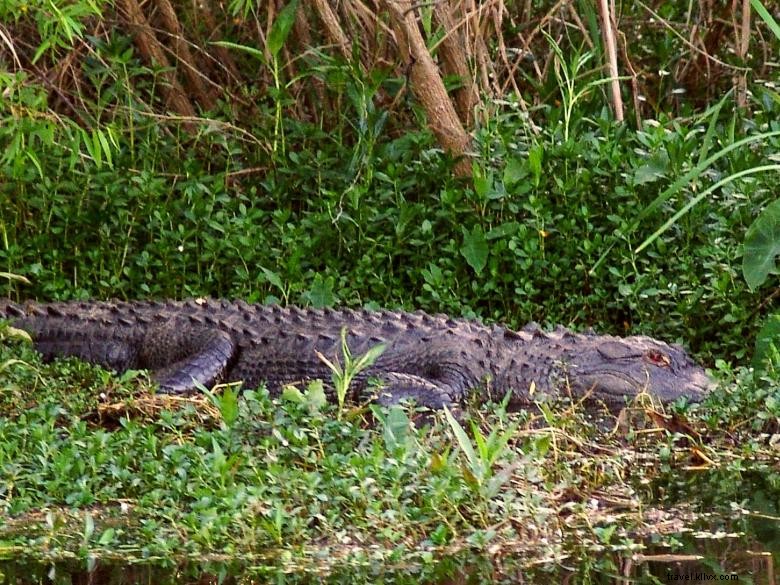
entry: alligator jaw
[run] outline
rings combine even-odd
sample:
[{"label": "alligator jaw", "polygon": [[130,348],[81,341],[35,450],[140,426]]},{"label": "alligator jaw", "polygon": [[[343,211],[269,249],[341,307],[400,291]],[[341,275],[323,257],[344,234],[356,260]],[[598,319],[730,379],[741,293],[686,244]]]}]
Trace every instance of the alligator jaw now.
[{"label": "alligator jaw", "polygon": [[643,392],[647,393],[665,403],[684,397],[690,402],[700,402],[715,385],[704,369],[693,361],[681,347],[664,343],[644,336],[635,336],[618,341],[614,338],[608,338],[600,345],[596,343],[593,350],[577,353],[569,352],[561,366],[565,377],[575,395],[589,395],[594,399],[609,403],[622,403]]}]

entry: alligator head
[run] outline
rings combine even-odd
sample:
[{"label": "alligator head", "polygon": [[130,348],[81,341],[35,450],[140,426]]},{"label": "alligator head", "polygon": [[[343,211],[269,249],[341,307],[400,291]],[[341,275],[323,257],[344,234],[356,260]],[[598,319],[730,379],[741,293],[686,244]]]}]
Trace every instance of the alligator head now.
[{"label": "alligator head", "polygon": [[645,336],[636,336],[621,338],[606,336],[588,336],[591,342],[567,349],[561,362],[561,368],[564,378],[576,396],[590,395],[594,399],[615,405],[644,391],[665,403],[684,396],[691,402],[699,402],[715,384],[702,367],[695,363],[681,346],[662,342]]}]

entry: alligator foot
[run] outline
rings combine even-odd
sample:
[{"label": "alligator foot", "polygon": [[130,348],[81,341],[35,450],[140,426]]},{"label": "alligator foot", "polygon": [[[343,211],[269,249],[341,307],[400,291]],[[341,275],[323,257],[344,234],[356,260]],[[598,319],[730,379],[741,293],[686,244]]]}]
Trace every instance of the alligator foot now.
[{"label": "alligator foot", "polygon": [[174,321],[157,327],[150,328],[146,334],[139,357],[140,366],[151,370],[152,376],[159,384],[160,392],[171,394],[182,394],[196,391],[199,386],[210,387],[222,380],[237,355],[236,344],[228,333],[219,329],[205,327],[195,330],[191,328],[183,328],[178,322]]},{"label": "alligator foot", "polygon": [[381,385],[376,390],[376,402],[382,406],[389,406],[397,404],[404,400],[413,400],[417,405],[435,410],[440,410],[445,406],[452,410],[457,406],[451,395],[451,390],[446,386],[416,375],[394,372],[390,372],[381,375],[380,379]]}]

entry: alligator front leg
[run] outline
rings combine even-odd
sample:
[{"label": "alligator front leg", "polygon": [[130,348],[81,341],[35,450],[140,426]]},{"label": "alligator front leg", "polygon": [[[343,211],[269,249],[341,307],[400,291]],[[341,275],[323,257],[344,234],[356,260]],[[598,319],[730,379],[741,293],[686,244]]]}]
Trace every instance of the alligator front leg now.
[{"label": "alligator front leg", "polygon": [[151,370],[153,378],[159,383],[160,391],[164,393],[176,394],[192,392],[197,390],[198,385],[209,387],[224,380],[228,369],[237,356],[236,343],[228,333],[217,328],[182,326],[177,320],[151,328],[144,335],[139,353],[139,366]]},{"label": "alligator front leg", "polygon": [[444,384],[435,382],[429,379],[414,375],[396,372],[389,372],[378,376],[381,383],[376,390],[376,402],[383,406],[389,406],[397,404],[403,400],[413,400],[417,405],[429,408],[433,410],[440,410],[446,406],[451,410],[458,408],[458,404],[454,398],[452,389]]}]

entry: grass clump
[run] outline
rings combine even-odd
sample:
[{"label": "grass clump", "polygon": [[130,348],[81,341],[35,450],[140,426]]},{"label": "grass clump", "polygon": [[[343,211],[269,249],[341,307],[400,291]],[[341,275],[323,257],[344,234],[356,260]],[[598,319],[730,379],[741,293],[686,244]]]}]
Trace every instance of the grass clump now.
[{"label": "grass clump", "polygon": [[[490,549],[517,556],[530,563],[601,550],[617,555],[644,549],[645,534],[665,531],[649,511],[660,496],[667,511],[689,501],[685,469],[707,462],[708,472],[726,481],[710,502],[713,510],[726,508],[743,483],[731,464],[721,470],[714,462],[731,460],[735,453],[751,452],[750,470],[768,465],[769,453],[763,440],[745,432],[745,443],[737,448],[731,440],[744,423],[731,422],[728,431],[717,431],[729,411],[723,407],[684,407],[693,422],[676,426],[637,407],[631,427],[599,430],[576,408],[557,408],[555,416],[529,413],[508,415],[497,405],[471,411],[471,423],[465,425],[445,413],[420,430],[401,406],[382,411],[356,410],[338,420],[336,406],[310,401],[307,392],[272,399],[263,389],[165,402],[149,394],[144,379],[121,379],[70,360],[44,365],[25,344],[0,345],[0,363],[18,360],[0,373],[0,386],[19,389],[11,395],[4,393],[0,421],[0,466],[4,480],[0,494],[0,540],[14,558],[22,549],[31,558],[53,561],[71,558],[131,562],[154,559],[245,562],[283,569],[288,564],[319,571],[368,562],[409,564]],[[748,413],[743,402],[734,405],[744,420],[777,420],[770,403],[754,401]]]}]

